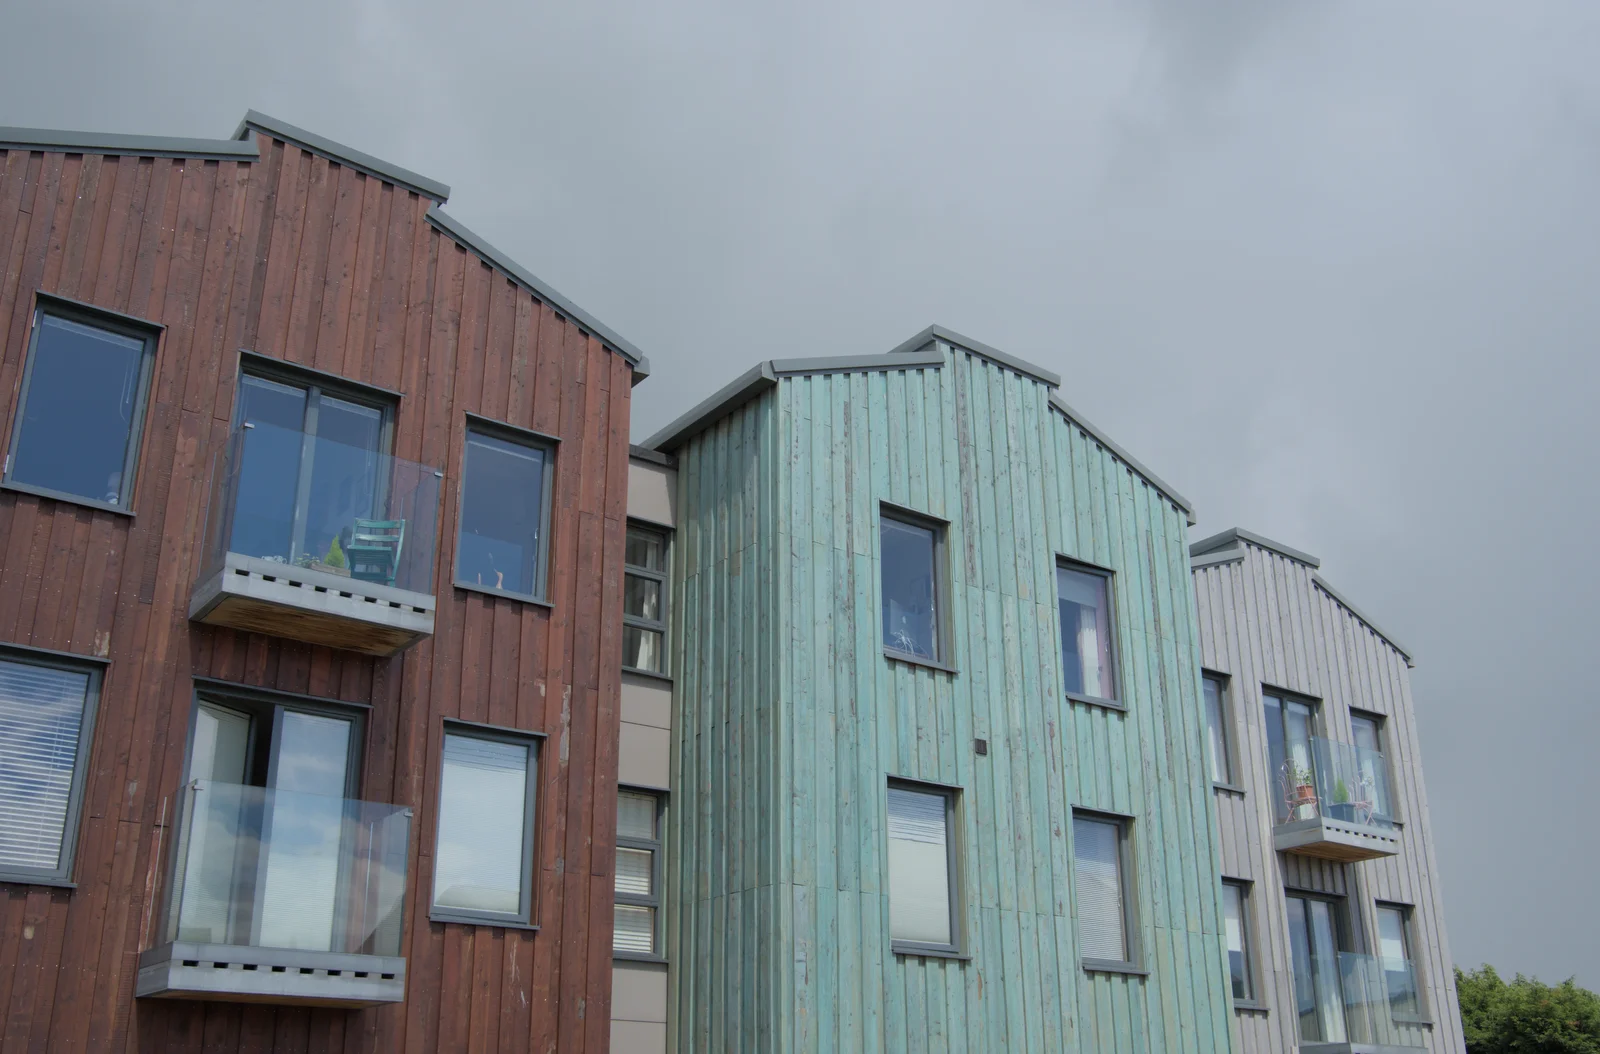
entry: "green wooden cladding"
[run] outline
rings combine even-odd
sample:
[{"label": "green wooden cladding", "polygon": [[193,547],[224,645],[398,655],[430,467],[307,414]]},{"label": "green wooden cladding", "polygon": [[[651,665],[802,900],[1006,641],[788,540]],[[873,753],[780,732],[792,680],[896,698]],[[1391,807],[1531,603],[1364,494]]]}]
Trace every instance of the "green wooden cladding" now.
[{"label": "green wooden cladding", "polygon": [[[1225,955],[1219,931],[1217,824],[1202,748],[1203,718],[1184,512],[1050,404],[1048,386],[941,340],[945,365],[789,375],[681,444],[672,643],[676,685],[666,921],[672,1044],[678,1052],[994,1051],[1213,1052],[1233,1050]],[[906,957],[890,950],[886,880],[886,780],[893,775],[959,786],[966,959]],[[886,659],[879,640],[878,511],[883,500],[947,520],[954,674]],[[1073,807],[1132,815],[1143,976],[1084,971],[1075,943],[1070,834]],[[1123,712],[1064,701],[1054,574],[1058,554],[1113,569]]]}]

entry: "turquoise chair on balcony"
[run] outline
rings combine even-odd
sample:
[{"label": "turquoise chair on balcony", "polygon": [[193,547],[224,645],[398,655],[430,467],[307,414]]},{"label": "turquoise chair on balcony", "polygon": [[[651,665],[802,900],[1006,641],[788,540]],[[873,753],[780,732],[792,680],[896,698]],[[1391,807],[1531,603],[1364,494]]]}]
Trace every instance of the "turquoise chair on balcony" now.
[{"label": "turquoise chair on balcony", "polygon": [[377,520],[357,519],[352,530],[351,540],[345,551],[352,578],[393,587],[403,545],[406,520]]}]

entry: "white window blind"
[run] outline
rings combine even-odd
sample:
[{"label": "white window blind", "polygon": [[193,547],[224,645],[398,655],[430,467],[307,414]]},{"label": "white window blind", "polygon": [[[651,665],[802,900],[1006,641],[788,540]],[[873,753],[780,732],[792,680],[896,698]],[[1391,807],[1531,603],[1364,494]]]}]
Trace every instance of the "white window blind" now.
[{"label": "white window blind", "polygon": [[1075,866],[1080,952],[1084,958],[1124,962],[1128,957],[1120,850],[1120,828],[1115,822],[1076,817],[1074,823]]},{"label": "white window blind", "polygon": [[888,788],[888,820],[891,939],[938,945],[952,945],[947,795],[892,786]]},{"label": "white window blind", "polygon": [[0,660],[0,867],[56,871],[60,866],[89,681],[87,673]]},{"label": "white window blind", "polygon": [[1214,782],[1231,783],[1230,758],[1227,743],[1227,727],[1224,720],[1221,683],[1216,678],[1206,677],[1204,681],[1204,695],[1208,726],[1207,748],[1211,778]]},{"label": "white window blind", "polygon": [[513,914],[523,911],[523,866],[526,831],[528,771],[531,750],[528,745],[447,733],[445,738],[433,901],[436,907]]},{"label": "white window blind", "polygon": [[626,952],[647,955],[654,953],[654,918],[655,908],[646,906],[623,904],[616,904],[614,910],[614,931],[613,948],[615,952]]}]

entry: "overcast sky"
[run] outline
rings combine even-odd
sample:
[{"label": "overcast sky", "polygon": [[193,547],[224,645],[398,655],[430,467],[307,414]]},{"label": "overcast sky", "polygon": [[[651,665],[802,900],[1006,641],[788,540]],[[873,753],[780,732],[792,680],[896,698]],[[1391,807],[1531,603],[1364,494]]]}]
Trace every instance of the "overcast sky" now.
[{"label": "overcast sky", "polygon": [[9,48],[0,70],[0,124],[226,137],[250,106],[453,185],[449,211],[647,352],[657,372],[636,392],[634,436],[643,437],[760,357],[883,352],[934,320],[1060,372],[1064,397],[1197,504],[1200,536],[1237,524],[1322,556],[1327,577],[1411,648],[1440,871],[1456,961],[1600,986],[1600,787],[1594,658],[1600,630],[1596,549],[1600,282],[1600,3],[1413,3],[879,2],[542,4],[285,0],[264,4],[0,0]]}]

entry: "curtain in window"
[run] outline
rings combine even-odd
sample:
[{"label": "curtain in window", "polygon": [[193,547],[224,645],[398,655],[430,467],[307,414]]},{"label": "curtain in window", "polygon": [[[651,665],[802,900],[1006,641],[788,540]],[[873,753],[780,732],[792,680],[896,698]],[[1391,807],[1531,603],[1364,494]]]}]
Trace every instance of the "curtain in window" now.
[{"label": "curtain in window", "polygon": [[433,902],[441,907],[515,914],[522,910],[523,866],[529,747],[525,745],[458,735],[445,736]]},{"label": "curtain in window", "polygon": [[1120,853],[1120,832],[1117,823],[1078,818],[1074,822],[1075,867],[1080,951],[1085,958],[1123,962],[1128,959]]},{"label": "curtain in window", "polygon": [[891,938],[938,945],[952,944],[946,795],[890,786],[888,790],[888,817]]},{"label": "curtain in window", "polygon": [[1106,594],[1107,578],[1060,566],[1057,570],[1058,594],[1062,631],[1063,666],[1065,687],[1068,692],[1110,699],[1116,691],[1112,682],[1110,647],[1111,641]]},{"label": "curtain in window", "polygon": [[1218,681],[1209,677],[1204,679],[1204,693],[1208,726],[1208,756],[1211,778],[1214,782],[1231,783],[1231,775],[1222,702],[1222,688]]},{"label": "curtain in window", "polygon": [[0,660],[0,867],[54,871],[59,867],[89,679],[89,674]]}]

